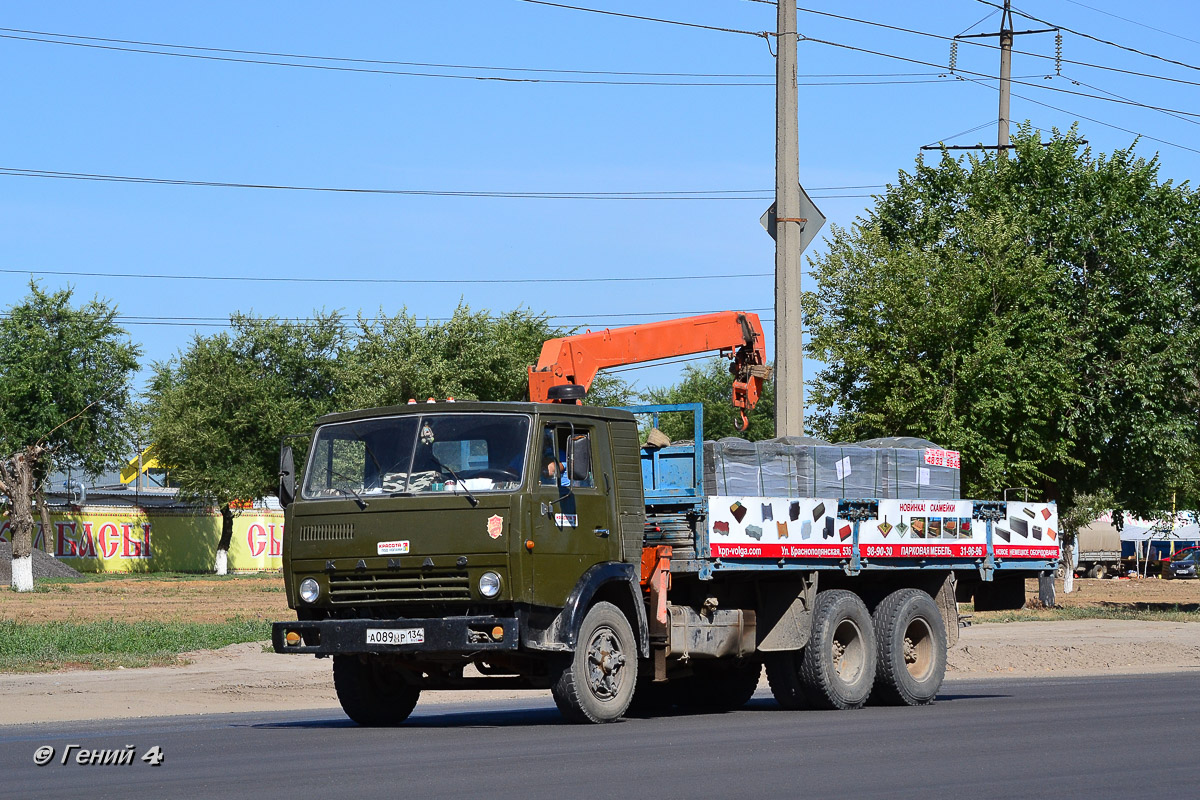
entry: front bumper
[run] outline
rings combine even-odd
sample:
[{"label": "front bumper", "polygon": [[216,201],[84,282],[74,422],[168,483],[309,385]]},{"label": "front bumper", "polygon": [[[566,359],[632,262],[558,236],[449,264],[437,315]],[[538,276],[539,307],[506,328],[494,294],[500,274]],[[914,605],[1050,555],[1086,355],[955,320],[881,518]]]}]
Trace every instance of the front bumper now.
[{"label": "front bumper", "polygon": [[[405,655],[411,653],[441,653],[472,654],[480,652],[515,651],[519,646],[518,619],[487,616],[464,617],[397,619],[382,620],[365,619],[277,622],[272,625],[272,644],[276,653],[325,655],[344,654],[374,654]],[[367,644],[367,630],[423,628],[424,642],[395,645]],[[302,639],[298,645],[287,645],[286,638],[288,632],[297,632]],[[493,635],[498,626],[503,632],[499,638]]]}]

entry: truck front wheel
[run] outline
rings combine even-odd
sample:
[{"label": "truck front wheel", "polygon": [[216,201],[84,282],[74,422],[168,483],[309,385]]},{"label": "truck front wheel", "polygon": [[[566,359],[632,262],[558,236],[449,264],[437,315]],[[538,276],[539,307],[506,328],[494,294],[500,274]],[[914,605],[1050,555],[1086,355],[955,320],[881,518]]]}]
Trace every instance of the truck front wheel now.
[{"label": "truck front wheel", "polygon": [[419,699],[420,689],[408,683],[402,672],[387,664],[376,656],[334,655],[333,660],[333,673],[335,689],[341,706],[349,718],[359,725],[374,727],[396,726],[408,718]]},{"label": "truck front wheel", "polygon": [[890,593],[876,608],[873,617],[879,660],[873,693],[881,703],[895,705],[923,705],[933,702],[944,679],[947,657],[947,640],[942,616],[930,595],[917,589],[907,588]]},{"label": "truck front wheel", "polygon": [[621,611],[611,603],[599,602],[588,611],[580,627],[575,650],[569,661],[563,664],[551,688],[556,705],[567,721],[600,723],[615,721],[625,713],[632,699],[637,680],[638,652],[631,626]]}]

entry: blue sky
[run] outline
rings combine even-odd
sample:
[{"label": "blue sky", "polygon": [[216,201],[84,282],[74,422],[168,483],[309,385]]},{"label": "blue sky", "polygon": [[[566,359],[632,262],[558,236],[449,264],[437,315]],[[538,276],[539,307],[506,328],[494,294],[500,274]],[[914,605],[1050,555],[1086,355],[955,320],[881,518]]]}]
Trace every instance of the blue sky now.
[{"label": "blue sky", "polygon": [[[165,359],[235,311],[303,318],[316,309],[448,316],[459,302],[500,312],[521,305],[569,323],[598,327],[729,308],[758,309],[771,331],[773,243],[757,224],[773,184],[774,60],[762,37],[580,12],[513,0],[360,2],[54,3],[7,0],[0,17],[0,39],[4,123],[0,130],[0,167],[218,182],[468,192],[629,192],[759,190],[752,199],[660,200],[531,199],[330,193],[60,180],[0,174],[0,308],[23,298],[31,273],[48,289],[72,284],[81,299],[97,294],[116,302],[147,362]],[[995,143],[996,81],[980,84],[944,77],[950,44],[942,40],[801,12],[802,35],[944,66],[940,69],[808,41],[799,46],[800,81],[801,85],[801,180],[832,223],[848,226],[897,171],[911,168],[920,146],[984,124],[954,144]],[[1014,86],[1013,117],[1046,130],[1075,122],[1097,152],[1127,146],[1135,136],[1081,116],[1181,145],[1142,140],[1141,154],[1161,153],[1164,179],[1192,180],[1200,163],[1196,118],[1056,92],[1112,93],[1144,103],[1196,114],[1200,87],[1069,64],[1055,78],[1053,61],[1017,54],[1013,74],[1033,86]],[[1148,0],[1135,6],[1106,0],[1021,0],[1020,9],[1050,22],[1184,62],[1200,62],[1194,4]],[[286,67],[55,44],[29,38],[101,44],[42,33],[302,55],[472,66],[468,69],[304,60],[302,64],[476,76],[622,81],[766,83],[740,86],[591,85],[479,80]],[[997,30],[993,9],[977,0],[944,0],[913,4],[813,1],[812,9],[943,35]],[[572,4],[752,32],[774,29],[775,7],[750,0],[579,0]],[[1064,33],[1064,58],[1200,83],[1199,72]],[[458,281],[438,284],[275,283],[111,277],[115,272],[145,275],[428,280]],[[496,71],[480,67],[750,76],[735,78],[688,78]],[[958,69],[995,75],[997,51],[963,44]],[[652,277],[680,279],[613,283],[513,283],[534,278]],[[673,382],[680,365],[623,373],[643,386]],[[1052,56],[1054,35],[1017,36],[1017,50]],[[173,48],[175,53],[261,60],[295,60]],[[99,273],[106,277],[51,275],[63,271]],[[1045,27],[1018,17],[1017,29]],[[165,49],[109,42],[110,47]]]}]

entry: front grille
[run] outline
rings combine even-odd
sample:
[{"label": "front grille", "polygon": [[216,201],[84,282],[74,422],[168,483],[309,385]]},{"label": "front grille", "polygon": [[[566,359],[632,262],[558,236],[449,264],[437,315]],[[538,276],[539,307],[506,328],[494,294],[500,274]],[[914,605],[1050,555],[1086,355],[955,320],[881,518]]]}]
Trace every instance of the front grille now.
[{"label": "front grille", "polygon": [[354,539],[354,527],[352,523],[345,523],[341,524],[307,525],[300,528],[299,541],[329,541],[350,540]]},{"label": "front grille", "polygon": [[469,580],[466,571],[446,570],[423,570],[410,572],[392,572],[341,574],[330,574],[330,602],[334,605],[353,605],[360,604],[433,602],[471,599]]}]

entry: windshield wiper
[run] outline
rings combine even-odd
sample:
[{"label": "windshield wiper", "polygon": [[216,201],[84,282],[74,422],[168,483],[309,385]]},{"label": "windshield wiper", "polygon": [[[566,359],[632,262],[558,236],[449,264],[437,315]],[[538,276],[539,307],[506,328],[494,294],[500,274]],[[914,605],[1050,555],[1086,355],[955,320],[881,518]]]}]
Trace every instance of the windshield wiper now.
[{"label": "windshield wiper", "polygon": [[445,464],[433,454],[431,447],[430,457],[439,467],[447,471],[454,479],[457,486],[461,486],[463,491],[471,506],[476,507],[479,501],[471,493],[463,481],[452,468]]},{"label": "windshield wiper", "polygon": [[368,507],[369,503],[363,499],[361,495],[356,490],[345,485],[337,485],[332,487],[343,494],[348,495],[353,497],[360,510],[364,510]]}]

